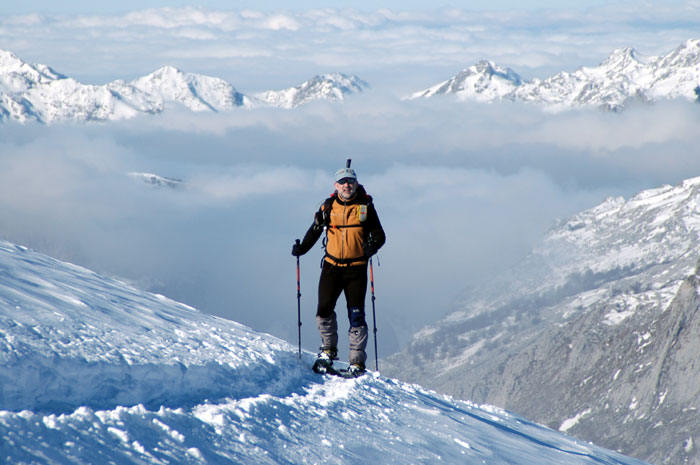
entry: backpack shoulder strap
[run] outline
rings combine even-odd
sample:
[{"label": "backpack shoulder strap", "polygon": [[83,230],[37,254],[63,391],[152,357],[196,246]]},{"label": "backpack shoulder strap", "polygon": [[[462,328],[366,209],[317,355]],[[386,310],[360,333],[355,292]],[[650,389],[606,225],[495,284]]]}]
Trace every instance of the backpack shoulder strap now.
[{"label": "backpack shoulder strap", "polygon": [[322,220],[321,222],[323,226],[328,227],[330,224],[330,212],[332,208],[333,203],[338,192],[334,192],[327,198],[324,201],[320,208],[320,212],[322,216]]}]

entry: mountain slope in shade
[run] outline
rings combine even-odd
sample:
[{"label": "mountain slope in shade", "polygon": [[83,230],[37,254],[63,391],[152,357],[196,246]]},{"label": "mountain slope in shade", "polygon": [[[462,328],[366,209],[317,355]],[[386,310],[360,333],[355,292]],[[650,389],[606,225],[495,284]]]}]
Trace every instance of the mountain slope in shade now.
[{"label": "mountain slope in shade", "polygon": [[700,404],[700,366],[695,357],[700,350],[699,278],[700,246],[700,177],[679,184],[645,191],[629,199],[613,198],[554,227],[526,259],[482,288],[466,291],[458,309],[443,320],[417,333],[404,351],[383,362],[385,373],[457,396],[504,407],[571,434],[657,464],[700,464],[695,406]]},{"label": "mountain slope in shade", "polygon": [[643,58],[634,48],[617,49],[597,67],[582,67],[572,73],[562,72],[545,79],[524,80],[512,70],[502,68],[490,62],[483,62],[460,73],[444,83],[413,94],[409,98],[429,98],[438,95],[453,95],[461,100],[471,100],[484,102],[503,101],[533,102],[553,108],[600,107],[611,110],[621,110],[630,99],[648,102],[664,99],[682,98],[697,101],[700,84],[700,40],[689,40],[665,56]]},{"label": "mountain slope in shade", "polygon": [[267,464],[453,463],[541,465],[639,465],[643,463],[537,425],[502,410],[459,401],[371,373],[353,380],[319,376],[309,370],[314,356],[305,352],[300,362],[296,347],[228,320],[209,316],[159,295],[142,292],[120,282],[0,240],[0,406],[0,455],[5,463],[20,464]]}]

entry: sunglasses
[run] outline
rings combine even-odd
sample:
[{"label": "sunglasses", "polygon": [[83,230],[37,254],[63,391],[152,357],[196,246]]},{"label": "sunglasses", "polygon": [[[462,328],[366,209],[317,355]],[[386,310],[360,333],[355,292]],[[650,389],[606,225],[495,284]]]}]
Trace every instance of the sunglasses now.
[{"label": "sunglasses", "polygon": [[336,182],[341,185],[348,184],[352,184],[356,182],[356,180],[352,178],[343,178]]}]

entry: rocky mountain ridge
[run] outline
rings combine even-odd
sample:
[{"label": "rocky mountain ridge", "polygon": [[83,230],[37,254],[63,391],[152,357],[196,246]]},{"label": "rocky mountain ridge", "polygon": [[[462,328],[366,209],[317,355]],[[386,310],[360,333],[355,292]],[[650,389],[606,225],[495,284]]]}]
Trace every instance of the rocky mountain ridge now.
[{"label": "rocky mountain ridge", "polygon": [[555,226],[526,259],[485,286],[465,292],[457,311],[415,335],[407,349],[383,362],[383,373],[426,385],[439,391],[481,402],[488,402],[531,417],[550,426],[656,464],[700,464],[695,410],[700,407],[700,363],[696,359],[700,350],[699,279],[700,245],[700,177],[675,185],[644,191],[628,200],[612,198]]},{"label": "rocky mountain ridge", "polygon": [[686,41],[674,50],[665,55],[657,57],[645,57],[633,48],[617,49],[597,67],[582,67],[573,72],[561,72],[545,79],[526,80],[510,68],[504,68],[490,61],[483,61],[464,70],[450,79],[424,90],[411,94],[408,99],[429,98],[441,95],[450,95],[462,100],[486,102],[505,101],[527,102],[542,104],[554,109],[577,107],[598,107],[614,111],[621,110],[631,100],[651,102],[663,99],[683,98],[693,100],[700,98],[700,39]]},{"label": "rocky mountain ridge", "polygon": [[341,73],[319,75],[299,85],[278,91],[271,91],[250,95],[243,94],[230,84],[220,78],[185,72],[171,66],[162,67],[152,73],[129,82],[118,80],[102,85],[87,85],[57,72],[47,65],[26,63],[9,51],[0,50],[0,121],[12,120],[24,123],[32,121],[48,124],[63,121],[102,121],[127,119],[144,114],[160,114],[172,105],[181,105],[195,112],[209,111],[214,112],[228,111],[238,108],[278,107],[291,109],[315,100],[342,101],[346,95],[364,91],[369,86],[355,76],[347,76]]}]

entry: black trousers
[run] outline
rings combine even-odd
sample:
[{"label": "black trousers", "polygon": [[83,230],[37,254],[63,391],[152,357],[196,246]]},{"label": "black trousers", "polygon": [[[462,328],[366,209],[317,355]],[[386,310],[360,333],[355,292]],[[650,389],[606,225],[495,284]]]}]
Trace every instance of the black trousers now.
[{"label": "black trousers", "polygon": [[333,266],[324,259],[319,283],[317,317],[327,318],[333,315],[336,303],[341,293],[344,293],[347,302],[348,316],[351,328],[366,326],[365,317],[365,301],[368,282],[367,270],[368,264],[352,266]]}]

